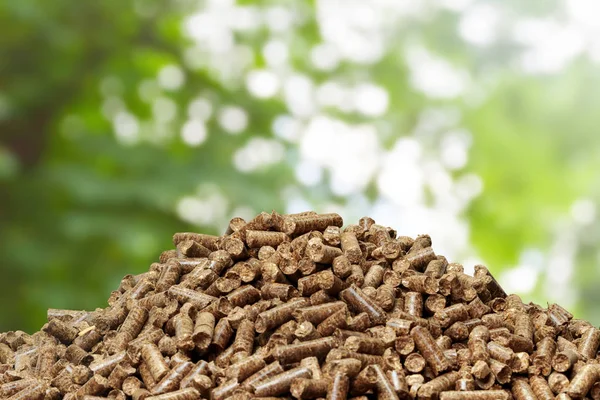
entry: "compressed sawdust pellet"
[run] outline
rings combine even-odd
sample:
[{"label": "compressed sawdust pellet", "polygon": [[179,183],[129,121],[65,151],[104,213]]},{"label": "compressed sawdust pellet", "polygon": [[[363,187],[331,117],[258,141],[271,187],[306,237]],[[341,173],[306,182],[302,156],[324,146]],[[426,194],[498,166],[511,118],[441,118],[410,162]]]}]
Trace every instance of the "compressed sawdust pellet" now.
[{"label": "compressed sawdust pellet", "polygon": [[125,276],[117,289],[110,294],[107,307],[90,312],[48,309],[48,323],[32,336],[20,331],[0,333],[0,398],[13,400],[108,399],[125,400],[270,399],[283,398],[344,400],[348,399],[533,400],[600,398],[600,330],[554,303],[544,308],[505,293],[486,267],[477,264],[473,277],[464,273],[465,268],[435,253],[429,235],[407,238],[367,217],[344,228],[340,215],[309,212],[285,215],[263,212],[249,222],[233,217],[223,237],[198,233],[176,233],[173,238],[174,249],[164,251],[146,273]]}]

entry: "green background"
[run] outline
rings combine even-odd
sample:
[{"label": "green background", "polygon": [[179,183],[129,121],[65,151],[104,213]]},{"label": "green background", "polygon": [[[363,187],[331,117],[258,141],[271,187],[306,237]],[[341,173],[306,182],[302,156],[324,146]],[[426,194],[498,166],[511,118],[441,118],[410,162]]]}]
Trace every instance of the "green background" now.
[{"label": "green background", "polygon": [[[299,211],[303,208],[340,212],[348,223],[366,214],[411,215],[412,209],[425,210],[421,222],[394,226],[403,234],[416,235],[439,225],[432,233],[435,249],[437,232],[446,230],[443,249],[467,266],[480,259],[510,288],[515,287],[526,301],[559,302],[598,325],[600,228],[594,213],[600,199],[600,74],[596,28],[584,10],[594,2],[512,1],[371,2],[297,1],[174,1],[134,0],[73,1],[9,0],[0,3],[0,330],[37,330],[44,322],[46,308],[101,308],[124,274],[144,272],[170,244],[174,231],[222,232],[229,217],[267,210]],[[339,148],[317,149],[330,142],[308,144],[304,130],[320,117],[346,124],[337,137]],[[354,94],[355,105],[347,108],[314,100],[316,89],[332,82]],[[391,155],[400,138],[419,145],[420,156],[414,160]],[[201,97],[194,119],[211,108],[188,137],[180,133],[190,119],[188,106]],[[463,138],[459,155],[440,163],[448,138]],[[452,208],[447,194],[460,189],[460,182],[471,182],[471,192]],[[375,150],[349,151],[347,145],[358,137],[375,140]],[[269,71],[259,94],[249,86],[251,71]],[[380,89],[360,106],[360,92],[349,90],[367,84]],[[452,241],[450,220],[465,229],[466,245]],[[308,86],[316,105],[304,111],[296,102]],[[387,185],[397,185],[396,197],[387,194],[379,178],[388,169]],[[302,127],[296,138],[291,128],[281,133],[282,121],[292,121]],[[358,179],[343,189],[338,185],[350,176]],[[274,75],[280,88],[268,89]],[[476,25],[487,17],[493,27]],[[384,92],[384,108],[375,104]],[[356,175],[344,169],[359,165]],[[227,125],[227,120],[242,124],[237,128]],[[429,179],[436,170],[443,179]],[[563,59],[545,59],[565,53]],[[446,92],[435,91],[450,83]]]}]

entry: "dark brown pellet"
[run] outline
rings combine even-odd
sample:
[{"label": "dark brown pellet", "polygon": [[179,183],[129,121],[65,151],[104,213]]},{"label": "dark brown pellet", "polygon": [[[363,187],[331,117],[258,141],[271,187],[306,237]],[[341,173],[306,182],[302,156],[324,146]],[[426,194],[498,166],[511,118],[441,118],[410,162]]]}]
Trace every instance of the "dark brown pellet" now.
[{"label": "dark brown pellet", "polygon": [[308,368],[311,372],[312,379],[321,379],[325,377],[321,368],[319,358],[312,356],[304,358],[300,362],[300,366]]},{"label": "dark brown pellet", "polygon": [[439,311],[435,315],[435,317],[443,328],[446,328],[454,323],[458,321],[464,321],[469,319],[469,311],[467,306],[463,303],[458,303]]},{"label": "dark brown pellet", "polygon": [[402,285],[406,287],[407,289],[424,294],[433,294],[437,293],[439,289],[439,285],[437,280],[429,276],[421,274],[415,274],[402,279]]},{"label": "dark brown pellet", "polygon": [[275,298],[279,299],[283,301],[287,301],[298,293],[298,290],[292,286],[292,285],[274,282],[269,282],[262,286],[259,296],[262,295],[262,299],[271,299]]}]

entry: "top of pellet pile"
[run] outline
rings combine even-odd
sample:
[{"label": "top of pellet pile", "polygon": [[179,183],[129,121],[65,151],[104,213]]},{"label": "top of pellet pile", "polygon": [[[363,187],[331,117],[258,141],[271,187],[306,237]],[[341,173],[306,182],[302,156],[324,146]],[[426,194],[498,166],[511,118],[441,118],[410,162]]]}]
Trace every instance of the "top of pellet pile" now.
[{"label": "top of pellet pile", "polygon": [[233,217],[223,237],[196,233],[176,233],[173,238],[175,249],[164,251],[146,274],[124,276],[119,288],[110,295],[108,307],[91,312],[50,309],[43,329],[30,336],[20,331],[0,334],[0,397],[12,400],[63,399],[101,399],[171,400],[279,397],[345,399],[367,399],[376,394],[379,399],[539,399],[600,398],[600,368],[597,359],[600,331],[585,321],[574,319],[571,314],[555,303],[546,309],[505,293],[484,265],[475,266],[474,276],[466,275],[462,266],[434,253],[430,236],[407,237],[366,217],[344,228],[340,215],[309,212],[284,215],[263,212],[249,222]]}]

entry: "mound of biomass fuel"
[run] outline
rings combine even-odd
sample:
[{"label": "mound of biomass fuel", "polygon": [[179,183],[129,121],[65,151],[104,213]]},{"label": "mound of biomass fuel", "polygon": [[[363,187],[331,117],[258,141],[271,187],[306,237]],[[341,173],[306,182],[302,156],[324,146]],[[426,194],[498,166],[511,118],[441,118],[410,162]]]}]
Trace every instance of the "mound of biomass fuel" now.
[{"label": "mound of biomass fuel", "polygon": [[249,222],[234,217],[223,237],[196,233],[176,233],[173,238],[176,249],[165,251],[145,274],[124,276],[118,289],[109,296],[108,307],[90,312],[49,309],[47,325],[32,335],[19,331],[0,334],[0,398],[14,400],[69,399],[106,399],[163,400],[281,398],[342,400],[349,399],[534,400],[600,398],[600,365],[597,358],[600,331],[588,322],[576,319],[557,303],[545,308],[535,304],[524,304],[517,295],[507,295],[483,265],[474,266],[474,277],[464,273],[464,267],[434,253],[430,236],[407,237],[366,217],[344,228],[340,215],[308,213],[285,215],[262,213]]}]

